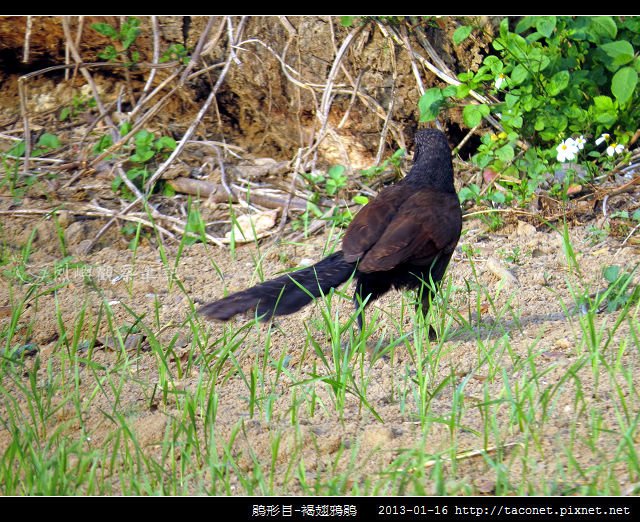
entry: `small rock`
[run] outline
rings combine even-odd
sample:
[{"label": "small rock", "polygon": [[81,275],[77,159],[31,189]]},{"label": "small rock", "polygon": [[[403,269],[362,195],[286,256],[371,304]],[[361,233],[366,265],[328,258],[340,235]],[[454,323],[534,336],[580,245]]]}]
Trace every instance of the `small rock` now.
[{"label": "small rock", "polygon": [[324,426],[320,425],[321,426],[315,426],[310,429],[311,432],[318,436],[324,436],[328,435],[332,431],[330,427],[325,425]]},{"label": "small rock", "polygon": [[239,216],[234,224],[234,229],[226,234],[225,237],[228,241],[233,236],[236,243],[242,243],[251,242],[260,237],[264,233],[272,229],[275,225],[278,209],[259,212],[249,215],[245,215]]},{"label": "small rock", "polygon": [[363,436],[362,441],[363,446],[367,448],[383,447],[387,444],[394,438],[392,434],[391,430],[385,427],[381,427],[379,428],[370,428],[366,430]]},{"label": "small rock", "polygon": [[533,275],[533,276],[532,280],[534,284],[542,286],[547,286],[548,282],[547,278],[543,270],[539,271],[536,271]]},{"label": "small rock", "polygon": [[398,438],[404,435],[404,429],[400,426],[394,426],[392,427],[391,428],[391,433],[393,437],[394,438]]},{"label": "small rock", "polygon": [[482,494],[487,495],[495,493],[496,489],[496,484],[494,480],[488,479],[479,479],[475,484],[476,489],[478,493]]},{"label": "small rock", "polygon": [[69,250],[74,256],[79,257],[86,255],[89,251],[92,241],[87,239],[81,241],[77,244],[72,244],[68,245]]},{"label": "small rock", "polygon": [[533,235],[537,232],[535,227],[528,223],[522,221],[518,221],[516,231],[516,235],[520,237],[528,237]]},{"label": "small rock", "polygon": [[504,282],[507,286],[518,286],[518,281],[514,274],[503,266],[498,260],[493,257],[489,257],[486,262],[486,266],[487,270],[494,274]]},{"label": "small rock", "polygon": [[310,258],[302,258],[299,262],[297,266],[303,268],[301,267],[306,267],[310,266],[314,264],[314,260]]},{"label": "small rock", "polygon": [[90,232],[88,223],[84,221],[76,221],[78,222],[71,223],[65,231],[65,238],[68,246],[77,245],[88,237]]},{"label": "small rock", "polygon": [[63,229],[67,229],[71,224],[74,220],[74,216],[72,216],[70,212],[66,210],[62,210],[57,212],[56,216],[58,223]]}]

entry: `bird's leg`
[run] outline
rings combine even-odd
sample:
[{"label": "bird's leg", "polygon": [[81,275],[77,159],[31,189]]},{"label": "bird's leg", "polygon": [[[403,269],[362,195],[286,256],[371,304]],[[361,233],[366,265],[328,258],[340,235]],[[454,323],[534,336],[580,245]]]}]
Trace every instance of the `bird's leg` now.
[{"label": "bird's leg", "polygon": [[356,316],[356,318],[359,330],[361,332],[363,331],[365,310],[365,307],[362,302],[362,298],[357,289],[354,295],[353,300]]},{"label": "bird's leg", "polygon": [[[416,305],[416,313],[421,312],[426,322],[428,318],[428,313],[431,306],[432,300],[438,289],[439,284],[433,284],[433,282],[427,283],[421,284],[419,291],[419,299]],[[437,340],[438,336],[436,331],[430,323],[429,326],[429,339],[433,341]]]}]

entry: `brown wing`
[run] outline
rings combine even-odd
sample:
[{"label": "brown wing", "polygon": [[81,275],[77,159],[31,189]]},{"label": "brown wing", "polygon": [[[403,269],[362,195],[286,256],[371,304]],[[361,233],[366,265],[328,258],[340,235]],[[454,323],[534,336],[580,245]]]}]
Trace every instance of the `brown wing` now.
[{"label": "brown wing", "polygon": [[345,260],[349,262],[354,262],[360,259],[377,242],[393,219],[399,209],[413,191],[408,191],[406,185],[395,185],[383,189],[376,198],[363,207],[356,215],[347,230],[343,239],[342,248]]},{"label": "brown wing", "polygon": [[449,254],[453,251],[460,235],[462,219],[458,198],[455,194],[443,193],[427,189],[414,193],[402,203],[382,233],[362,258],[358,266],[359,270],[365,272],[389,271],[402,263],[429,264],[438,253]]}]

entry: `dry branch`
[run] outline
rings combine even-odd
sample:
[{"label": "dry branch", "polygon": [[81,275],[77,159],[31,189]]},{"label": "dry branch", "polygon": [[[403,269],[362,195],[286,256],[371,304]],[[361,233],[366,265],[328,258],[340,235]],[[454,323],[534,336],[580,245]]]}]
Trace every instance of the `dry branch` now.
[{"label": "dry branch", "polygon": [[[216,96],[219,89],[222,84],[233,61],[234,54],[229,52],[225,65],[217,81],[195,119],[176,146],[176,148],[165,162],[161,164],[145,185],[148,192],[181,152],[201,122],[204,115],[209,109]],[[239,39],[246,21],[246,17],[242,17],[235,34],[234,40],[229,42],[229,47],[232,48]],[[227,23],[231,24],[230,17],[227,17]]]},{"label": "dry branch", "polygon": [[[270,193],[254,189],[250,190],[232,184],[233,191],[229,194],[223,185],[206,181],[189,178],[180,177],[175,179],[167,181],[168,185],[178,192],[191,195],[206,197],[211,201],[215,203],[223,203],[227,202],[238,203],[242,202],[254,204],[267,208],[274,209],[286,208],[289,195],[285,193]],[[307,204],[306,200],[293,196],[288,207],[294,210],[303,211],[307,209]]]}]

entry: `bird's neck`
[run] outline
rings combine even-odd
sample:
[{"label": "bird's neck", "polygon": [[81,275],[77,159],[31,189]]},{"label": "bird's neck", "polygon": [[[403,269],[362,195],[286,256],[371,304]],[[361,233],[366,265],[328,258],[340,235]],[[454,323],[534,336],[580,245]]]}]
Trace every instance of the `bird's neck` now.
[{"label": "bird's neck", "polygon": [[451,166],[439,162],[435,165],[428,165],[422,164],[414,166],[403,180],[403,183],[414,186],[418,189],[429,188],[441,192],[455,193],[455,188],[453,178],[453,171]]}]

